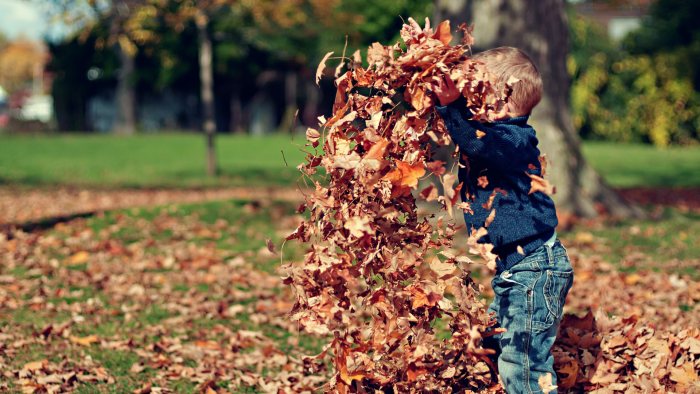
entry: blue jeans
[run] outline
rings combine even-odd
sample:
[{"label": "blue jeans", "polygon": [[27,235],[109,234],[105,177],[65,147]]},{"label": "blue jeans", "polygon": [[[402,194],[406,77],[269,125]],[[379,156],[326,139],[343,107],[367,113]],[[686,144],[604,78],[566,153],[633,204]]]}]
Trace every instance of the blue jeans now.
[{"label": "blue jeans", "polygon": [[552,373],[552,384],[556,385],[556,375],[553,369],[553,357],[550,352],[560,323],[567,294],[573,283],[573,270],[565,249],[557,239],[553,247],[546,244],[538,248],[509,270],[503,271],[492,280],[492,286],[495,293],[495,299],[488,308],[488,312],[495,312],[498,323],[495,327],[506,328],[507,332],[484,339],[484,346],[496,350],[499,373],[507,393],[511,394],[543,392],[538,384],[538,378],[548,373]]}]

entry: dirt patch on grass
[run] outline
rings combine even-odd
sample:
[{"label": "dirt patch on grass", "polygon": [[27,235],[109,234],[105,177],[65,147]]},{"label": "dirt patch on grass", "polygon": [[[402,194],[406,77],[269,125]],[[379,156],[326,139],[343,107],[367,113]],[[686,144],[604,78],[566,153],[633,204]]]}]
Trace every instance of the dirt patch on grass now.
[{"label": "dirt patch on grass", "polygon": [[61,187],[53,189],[26,189],[6,187],[0,187],[0,224],[20,224],[62,217],[74,216],[125,208],[158,206],[176,203],[196,203],[210,201],[231,199],[303,201],[303,195],[291,188],[248,188],[196,189],[129,189],[101,190]]}]

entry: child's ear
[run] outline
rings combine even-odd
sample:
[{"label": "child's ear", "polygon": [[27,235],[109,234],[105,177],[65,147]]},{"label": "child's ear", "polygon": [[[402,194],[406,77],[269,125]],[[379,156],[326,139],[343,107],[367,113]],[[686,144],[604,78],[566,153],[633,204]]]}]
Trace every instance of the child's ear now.
[{"label": "child's ear", "polygon": [[494,116],[494,120],[502,120],[507,118],[508,116],[509,110],[509,106],[507,101],[503,106],[501,110]]}]

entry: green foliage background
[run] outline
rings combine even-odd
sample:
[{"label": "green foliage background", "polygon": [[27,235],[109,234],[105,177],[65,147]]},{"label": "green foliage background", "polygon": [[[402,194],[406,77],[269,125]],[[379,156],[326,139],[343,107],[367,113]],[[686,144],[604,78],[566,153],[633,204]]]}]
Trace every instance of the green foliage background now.
[{"label": "green foliage background", "polygon": [[570,19],[571,52],[567,59],[567,68],[572,77],[571,96],[573,120],[582,137],[587,139],[626,142],[647,142],[661,147],[672,144],[697,145],[700,139],[700,51],[700,25],[694,21],[692,15],[700,15],[700,2],[689,2],[682,0],[658,0],[650,10],[650,15],[641,28],[631,33],[620,44],[611,41],[602,27],[582,16],[571,14]]}]

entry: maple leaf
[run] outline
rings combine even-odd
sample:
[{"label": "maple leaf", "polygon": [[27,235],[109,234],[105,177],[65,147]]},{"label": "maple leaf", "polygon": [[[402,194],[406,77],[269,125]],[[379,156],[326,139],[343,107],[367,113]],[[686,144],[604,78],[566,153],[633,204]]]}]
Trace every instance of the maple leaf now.
[{"label": "maple leaf", "polygon": [[686,362],[679,368],[672,368],[670,378],[673,381],[677,383],[677,389],[681,392],[685,392],[689,387],[691,382],[697,382],[699,379],[698,373],[691,362]]},{"label": "maple leaf", "polygon": [[370,65],[377,63],[382,63],[387,57],[387,51],[385,47],[379,43],[375,42],[369,48],[367,52],[367,58]]},{"label": "maple leaf", "polygon": [[430,264],[430,268],[441,278],[447,275],[451,274],[455,271],[456,267],[454,263],[446,262],[442,262],[436,255]]},{"label": "maple leaf", "polygon": [[368,152],[364,155],[363,160],[372,159],[379,160],[383,159],[386,153],[386,150],[390,142],[384,138],[381,138],[379,141],[373,144]]},{"label": "maple leaf", "polygon": [[320,62],[317,68],[315,77],[317,86],[321,86],[319,84],[320,79],[326,66],[326,62],[330,56],[335,52],[332,51],[327,53],[326,54]]},{"label": "maple leaf", "polygon": [[411,164],[400,160],[395,161],[397,168],[391,170],[383,179],[390,181],[394,187],[395,192],[392,192],[392,196],[400,196],[411,191],[411,189],[417,186],[419,178],[425,174],[425,168],[423,162],[418,162],[412,165]]},{"label": "maple leaf", "polygon": [[366,217],[362,218],[355,216],[353,216],[344,223],[344,228],[348,229],[353,236],[360,238],[373,230],[369,227],[370,219]]},{"label": "maple leaf", "polygon": [[419,196],[429,202],[433,201],[438,199],[438,192],[434,185],[432,183],[422,191],[419,194]]},{"label": "maple leaf", "polygon": [[466,213],[474,214],[473,210],[471,208],[471,203],[467,202],[462,202],[454,206],[456,207],[463,210]]},{"label": "maple leaf", "polygon": [[467,25],[466,23],[462,23],[457,29],[463,33],[463,38],[460,40],[463,45],[467,46],[471,51],[471,46],[474,44],[475,40],[471,35],[473,31],[474,27],[474,25]]},{"label": "maple leaf", "polygon": [[333,165],[335,168],[350,169],[354,169],[358,166],[362,159],[357,153],[353,151],[349,154],[336,156],[336,159]]},{"label": "maple leaf", "polygon": [[435,176],[439,176],[444,174],[446,170],[444,166],[446,163],[442,161],[438,160],[434,160],[434,161],[429,162],[426,164],[426,168]]},{"label": "maple leaf", "polygon": [[489,182],[488,181],[487,176],[480,176],[478,179],[478,186],[484,188],[488,185]]},{"label": "maple leaf", "polygon": [[432,38],[440,41],[444,45],[449,45],[453,37],[450,32],[450,23],[448,19],[439,24]]},{"label": "maple leaf", "polygon": [[557,369],[557,376],[559,381],[559,385],[562,389],[567,390],[571,388],[575,385],[578,376],[579,366],[575,361],[572,361],[564,367]]},{"label": "maple leaf", "polygon": [[548,181],[541,177],[532,174],[526,173],[531,179],[531,188],[528,194],[531,194],[539,191],[549,195],[552,195],[556,193],[556,188],[551,185]]},{"label": "maple leaf", "polygon": [[552,378],[552,374],[548,372],[548,373],[541,375],[538,380],[538,384],[544,394],[548,394],[552,391],[556,390],[557,386],[553,384]]}]

